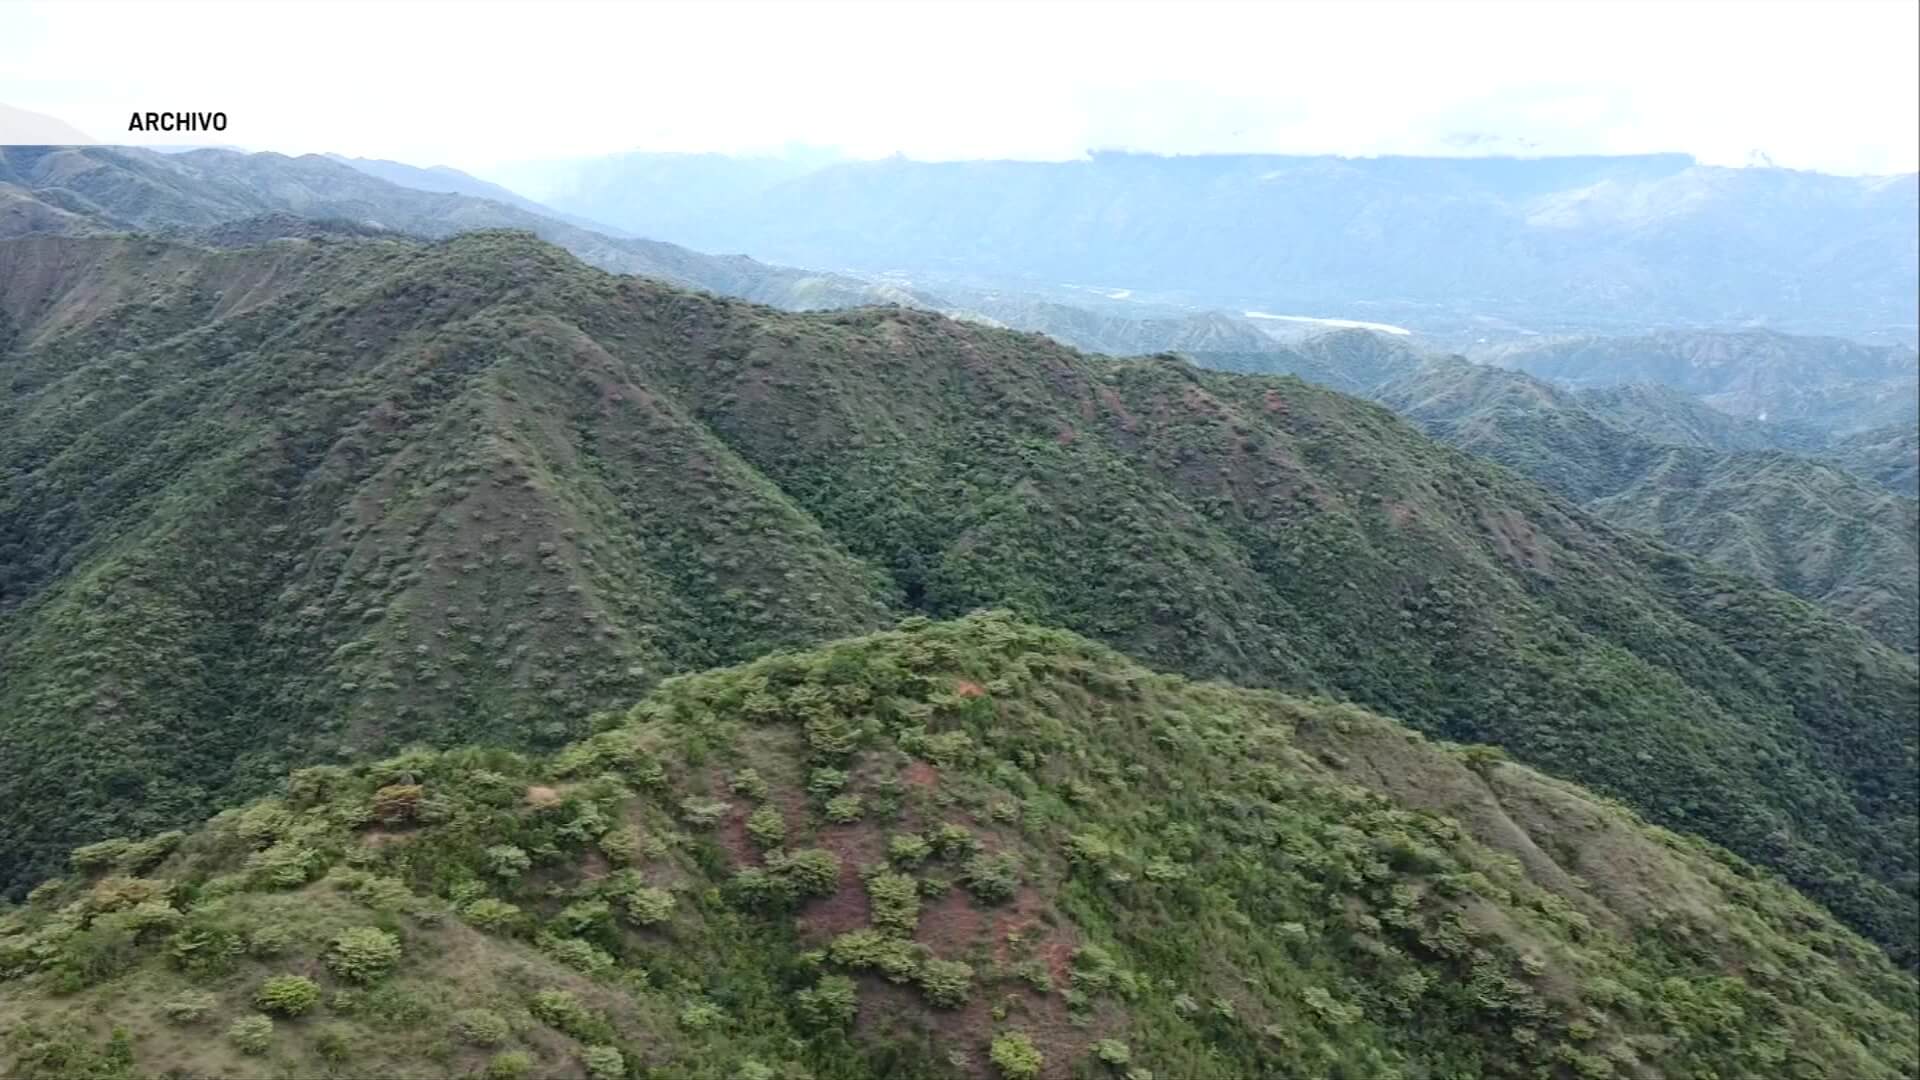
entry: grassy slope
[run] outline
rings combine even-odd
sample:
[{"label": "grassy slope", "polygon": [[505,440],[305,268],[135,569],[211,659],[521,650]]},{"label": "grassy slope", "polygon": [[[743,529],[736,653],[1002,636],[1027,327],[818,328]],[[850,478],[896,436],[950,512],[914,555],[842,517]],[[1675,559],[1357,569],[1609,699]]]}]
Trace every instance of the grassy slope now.
[{"label": "grassy slope", "polygon": [[1189,674],[1345,695],[1442,737],[1490,742],[1776,867],[1896,951],[1913,938],[1914,664],[1799,602],[1611,528],[1499,469],[1432,444],[1379,408],[1297,382],[1206,373],[1173,361],[1098,362],[1039,339],[896,309],[789,315],[594,272],[523,235],[479,234],[432,246],[334,241],[213,255],[140,240],[43,240],[8,251],[10,279],[48,283],[7,297],[19,345],[9,359],[0,514],[10,555],[0,717],[16,753],[3,763],[9,879],[26,882],[79,842],[183,821],[295,764],[423,740],[553,745],[666,675],[881,625],[902,613],[952,614],[1003,603]]},{"label": "grassy slope", "polygon": [[[1044,1076],[1431,1076],[1909,1077],[1919,1040],[1914,979],[1769,874],[1483,749],[1442,746],[1361,709],[1155,674],[1081,637],[987,614],[886,632],[665,683],[603,731],[546,759],[472,748],[294,773],[281,796],[224,813],[194,832],[76,851],[76,870],[0,921],[0,1056],[9,1075],[434,1075],[846,1077],[1020,1075],[989,1064],[995,1039],[1026,1035]],[[270,976],[309,977],[320,991],[307,1013],[278,1017],[255,1053],[222,1036]],[[383,928],[401,947],[391,972],[355,980],[330,961],[335,938],[353,927]]]}]

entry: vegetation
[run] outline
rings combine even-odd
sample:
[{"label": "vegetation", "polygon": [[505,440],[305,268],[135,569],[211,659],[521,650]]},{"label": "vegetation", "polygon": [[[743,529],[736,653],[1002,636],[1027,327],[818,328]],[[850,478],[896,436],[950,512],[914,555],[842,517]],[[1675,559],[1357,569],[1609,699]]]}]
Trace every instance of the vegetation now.
[{"label": "vegetation", "polygon": [[[1179,673],[1337,696],[1394,715],[1433,737],[1490,744],[1776,869],[1909,963],[1916,934],[1915,664],[1799,602],[1613,528],[1497,468],[1436,446],[1377,408],[1291,380],[1208,373],[1171,360],[1095,361],[1038,339],[898,309],[791,315],[596,272],[522,234],[474,233],[437,245],[333,237],[221,252],[147,239],[34,237],[0,244],[10,332],[0,430],[0,873],[18,898],[86,845],[85,863],[132,883],[179,854],[160,835],[303,766],[476,741],[550,753],[674,675],[878,628],[915,612],[944,618],[992,604],[1091,635]],[[769,695],[740,702],[749,716],[807,715],[805,778],[754,768],[836,829],[924,834],[959,893],[1031,886],[1034,867],[946,853],[938,828],[895,821],[912,788],[873,790],[850,760],[868,735],[864,715]],[[521,929],[540,956],[604,975],[624,905],[608,897],[611,929],[557,933],[520,889],[538,884],[544,839],[506,835],[476,850],[480,894],[479,925]],[[838,889],[872,860],[796,832],[724,887],[776,913]],[[306,889],[330,871],[317,840],[262,816],[242,867],[248,888]],[[403,757],[366,794],[370,826],[394,837],[444,824],[450,799]],[[133,904],[89,934],[67,970],[76,984],[110,977],[171,915]],[[674,831],[751,847],[731,768],[673,801]],[[937,770],[970,770],[990,756],[980,734],[932,729],[910,748]],[[659,836],[580,822],[599,859],[646,863]],[[196,929],[179,940],[186,963],[214,970],[246,963],[245,946]],[[327,805],[349,772],[326,763],[301,773],[295,808]],[[471,782],[510,801],[517,766]],[[1006,829],[1032,811],[1006,796],[993,824]],[[978,681],[944,691],[964,704],[996,693]]]},{"label": "vegetation", "polygon": [[[1088,640],[991,613],[903,628],[665,682],[616,721],[547,757],[486,748],[412,749],[378,762],[288,776],[281,796],[228,810],[187,834],[137,880],[97,865],[49,882],[0,920],[0,1071],[29,1075],[107,1060],[131,1074],[820,1076],[1078,1075],[1087,1068],[1167,1076],[1907,1076],[1919,1046],[1916,979],[1765,870],[1481,748],[1442,745],[1354,706],[1157,675]],[[651,841],[624,872],[676,898],[667,920],[639,926],[615,915],[634,878],[605,873],[598,837],[629,828]],[[743,767],[765,779],[767,802],[795,807],[788,847],[763,853],[735,833],[752,805],[728,789]],[[810,770],[829,760],[846,774],[845,790],[891,806],[884,821],[832,822],[805,789]],[[983,861],[1020,868],[1013,894],[992,903],[940,883]],[[314,853],[311,878],[289,884],[250,871],[252,854],[292,842]],[[373,811],[400,773],[435,810],[398,831]],[[148,904],[173,918],[140,918],[111,971],[94,970],[95,936]],[[526,923],[479,931],[450,916],[482,896],[516,905]],[[729,803],[720,828],[689,830],[680,805],[694,795]],[[194,1020],[227,1029],[226,1041],[167,1037],[188,997]],[[540,940],[577,942],[609,959],[591,972],[570,967]],[[791,899],[773,906],[737,883],[750,874],[794,882]],[[911,869],[888,856],[901,834],[943,838]],[[258,960],[241,944],[270,924],[288,931],[281,956]],[[493,873],[493,847],[528,851],[532,869],[510,880]],[[846,750],[817,750],[808,731],[833,720],[855,732]],[[279,1029],[257,1006],[299,1016]]]}]

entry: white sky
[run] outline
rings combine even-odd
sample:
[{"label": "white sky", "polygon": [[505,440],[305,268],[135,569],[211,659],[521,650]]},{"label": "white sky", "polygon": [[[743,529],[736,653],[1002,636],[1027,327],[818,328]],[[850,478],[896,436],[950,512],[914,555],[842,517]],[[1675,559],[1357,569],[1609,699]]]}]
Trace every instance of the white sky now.
[{"label": "white sky", "polygon": [[745,152],[801,142],[862,156],[1067,158],[1091,147],[1191,152],[1391,153],[1688,151],[1711,163],[1738,164],[1760,149],[1782,165],[1851,173],[1910,171],[1920,165],[1920,4],[1914,0],[1513,2],[1029,3],[542,3],[0,3],[0,103],[54,115],[105,141],[139,141],[124,130],[132,110],[225,110],[231,123],[224,137],[183,139],[289,152],[328,151],[485,171],[500,162],[643,149]]}]

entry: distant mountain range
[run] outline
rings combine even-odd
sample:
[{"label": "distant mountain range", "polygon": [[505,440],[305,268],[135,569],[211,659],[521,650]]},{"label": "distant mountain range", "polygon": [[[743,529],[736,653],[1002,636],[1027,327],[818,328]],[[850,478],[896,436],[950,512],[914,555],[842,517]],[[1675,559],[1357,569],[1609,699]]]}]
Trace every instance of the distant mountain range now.
[{"label": "distant mountain range", "polygon": [[1516,343],[1473,350],[1471,355],[1572,388],[1611,387],[1633,383],[1653,383],[1679,390],[1724,413],[1764,423],[1808,426],[1841,435],[1894,425],[1912,426],[1920,422],[1920,354],[1907,346],[1874,346],[1828,337],[1801,337],[1756,330],[1708,333],[1675,331],[1620,338],[1587,337],[1540,343]]},{"label": "distant mountain range", "polygon": [[[1199,307],[1341,316],[1403,325],[1458,343],[1517,331],[1631,333],[1657,326],[1744,326],[1912,342],[1920,319],[1920,179],[1840,177],[1781,169],[1706,167],[1683,155],[1506,159],[1195,156],[1096,153],[1080,161],[837,162],[807,171],[704,156],[630,154],[575,167],[592,182],[554,179],[553,206],[703,249],[741,251],[772,260],[865,272],[899,272],[937,293],[949,279],[980,279],[1030,292],[1091,285]],[[697,204],[675,195],[695,172],[706,179]]]}]

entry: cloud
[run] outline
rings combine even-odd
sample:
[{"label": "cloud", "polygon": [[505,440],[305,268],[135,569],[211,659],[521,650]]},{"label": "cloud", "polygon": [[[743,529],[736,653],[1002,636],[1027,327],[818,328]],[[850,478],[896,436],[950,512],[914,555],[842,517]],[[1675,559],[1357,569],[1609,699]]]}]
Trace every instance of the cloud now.
[{"label": "cloud", "polygon": [[122,138],[130,111],[224,109],[233,143],[292,152],[326,151],[473,167],[509,160],[643,149],[748,151],[800,141],[866,156],[1065,158],[1098,146],[1181,152],[1472,153],[1492,149],[1573,152],[1689,151],[1706,160],[1738,165],[1759,149],[1785,165],[1848,172],[1910,171],[1920,164],[1920,8],[1909,0],[1781,2],[1325,3],[777,3],[307,4],[10,4],[0,51],[0,101],[55,116],[104,138]]}]

